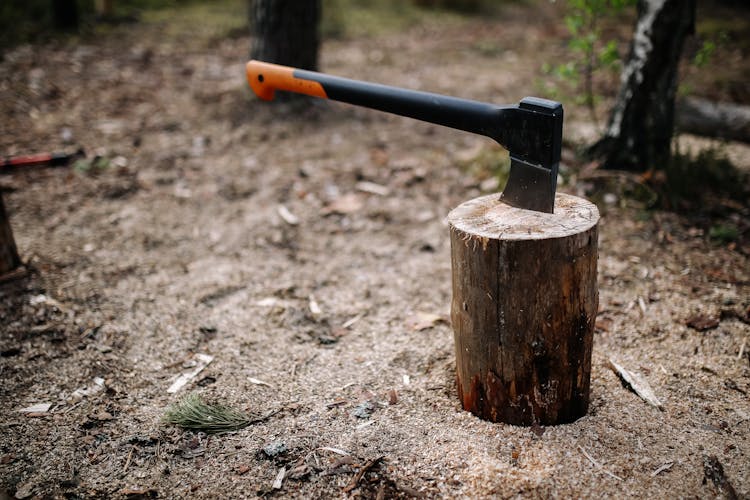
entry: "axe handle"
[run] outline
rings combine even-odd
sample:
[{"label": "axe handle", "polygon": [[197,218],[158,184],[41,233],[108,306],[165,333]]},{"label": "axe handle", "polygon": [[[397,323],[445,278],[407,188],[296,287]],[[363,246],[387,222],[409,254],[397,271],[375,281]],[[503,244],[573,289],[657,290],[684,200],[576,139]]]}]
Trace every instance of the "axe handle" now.
[{"label": "axe handle", "polygon": [[476,101],[343,78],[259,61],[251,60],[245,65],[248,83],[258,97],[264,100],[273,100],[275,90],[288,91],[362,106],[445,126],[494,138],[507,147],[497,136],[498,129],[506,126],[508,111],[518,111],[518,106],[503,107]]},{"label": "axe handle", "polygon": [[73,156],[65,153],[39,153],[41,154],[26,155],[22,156],[8,157],[0,159],[0,167],[9,168],[38,165],[45,165],[58,166],[66,164],[71,158]]}]

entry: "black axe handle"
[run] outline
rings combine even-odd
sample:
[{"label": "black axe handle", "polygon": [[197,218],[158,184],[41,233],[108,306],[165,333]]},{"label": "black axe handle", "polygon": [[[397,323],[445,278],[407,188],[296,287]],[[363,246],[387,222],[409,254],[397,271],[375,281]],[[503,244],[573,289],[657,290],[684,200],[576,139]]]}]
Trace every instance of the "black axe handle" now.
[{"label": "black axe handle", "polygon": [[[533,179],[533,185],[517,186],[510,191],[518,194],[503,200],[515,206],[552,213],[561,146],[563,113],[562,105],[556,102],[532,97],[525,98],[517,105],[502,106],[470,100],[349,79],[252,60],[246,64],[248,84],[261,99],[272,100],[276,90],[289,91],[358,105],[486,136],[495,140],[510,152],[512,167],[509,185],[516,179]],[[542,169],[538,174],[519,176],[512,171],[527,167]]]}]

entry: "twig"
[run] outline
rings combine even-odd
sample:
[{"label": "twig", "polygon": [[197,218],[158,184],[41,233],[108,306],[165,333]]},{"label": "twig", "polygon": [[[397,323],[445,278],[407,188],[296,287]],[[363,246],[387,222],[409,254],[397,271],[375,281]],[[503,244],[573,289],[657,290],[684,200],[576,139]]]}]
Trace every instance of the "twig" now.
[{"label": "twig", "polygon": [[123,471],[127,471],[129,467],[131,460],[135,447],[136,446],[132,446],[130,450],[126,459],[126,461],[123,467]]},{"label": "twig", "polygon": [[351,491],[357,487],[359,483],[367,472],[379,463],[385,456],[381,456],[369,461],[357,472],[348,485],[344,488],[343,492],[347,493]]},{"label": "twig", "polygon": [[341,328],[346,329],[348,328],[360,320],[365,316],[365,313],[361,313],[343,323],[341,327]]},{"label": "twig", "polygon": [[0,276],[0,283],[3,283],[18,279],[26,276],[29,272],[27,268],[22,266],[14,270],[8,272]]},{"label": "twig", "polygon": [[316,449],[323,451],[329,451],[343,456],[347,456],[351,454],[341,449],[330,447],[321,447]]},{"label": "twig", "polygon": [[584,448],[579,445],[578,448],[587,459],[598,469],[604,473],[617,480],[623,481],[623,479],[607,470],[597,461],[590,455],[587,452]]},{"label": "twig", "polygon": [[651,477],[655,477],[660,474],[660,473],[669,469],[674,465],[674,464],[673,460],[662,465],[652,472]]}]

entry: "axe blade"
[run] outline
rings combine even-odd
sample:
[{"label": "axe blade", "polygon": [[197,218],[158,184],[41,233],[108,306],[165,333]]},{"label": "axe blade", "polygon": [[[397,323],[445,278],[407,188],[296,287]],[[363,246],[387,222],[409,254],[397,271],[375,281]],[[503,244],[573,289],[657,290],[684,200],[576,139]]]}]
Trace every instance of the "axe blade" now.
[{"label": "axe blade", "polygon": [[[523,132],[520,139],[509,147],[511,162],[509,178],[500,199],[504,202],[514,207],[548,213],[553,213],[562,142],[563,108],[559,102],[533,97],[525,97],[517,107],[525,112],[524,117],[518,125]],[[537,119],[532,121],[528,113]]]},{"label": "axe blade", "polygon": [[556,163],[547,168],[522,160],[511,155],[511,165],[509,177],[505,188],[500,197],[501,201],[518,208],[549,213],[553,213],[556,189],[558,164]]}]

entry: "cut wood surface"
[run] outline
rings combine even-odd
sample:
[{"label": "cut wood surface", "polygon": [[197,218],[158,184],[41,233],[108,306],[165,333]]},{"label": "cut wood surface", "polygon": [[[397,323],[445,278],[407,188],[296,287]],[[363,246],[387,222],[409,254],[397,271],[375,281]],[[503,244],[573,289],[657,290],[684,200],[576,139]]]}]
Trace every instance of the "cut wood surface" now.
[{"label": "cut wood surface", "polygon": [[557,194],[554,214],[548,214],[514,208],[500,202],[497,194],[466,201],[449,214],[453,273],[453,297],[451,311],[456,350],[458,394],[464,408],[485,419],[523,425],[565,423],[583,416],[588,408],[592,337],[598,303],[597,280],[597,225],[599,214],[595,204],[567,194]]}]

